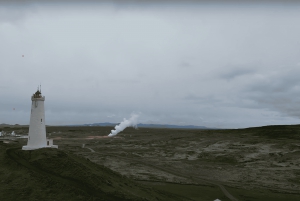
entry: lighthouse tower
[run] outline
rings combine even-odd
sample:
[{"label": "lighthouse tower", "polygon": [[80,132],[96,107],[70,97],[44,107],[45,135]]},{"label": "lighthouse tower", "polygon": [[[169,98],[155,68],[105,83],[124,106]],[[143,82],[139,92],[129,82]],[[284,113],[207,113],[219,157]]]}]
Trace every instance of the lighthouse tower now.
[{"label": "lighthouse tower", "polygon": [[30,150],[42,148],[46,147],[53,148],[58,148],[58,146],[57,145],[53,145],[53,140],[51,139],[47,139],[46,136],[45,117],[45,113],[44,106],[45,96],[42,96],[40,87],[32,96],[31,99],[32,100],[31,111],[29,130],[28,140],[27,145],[22,147],[23,150]]}]

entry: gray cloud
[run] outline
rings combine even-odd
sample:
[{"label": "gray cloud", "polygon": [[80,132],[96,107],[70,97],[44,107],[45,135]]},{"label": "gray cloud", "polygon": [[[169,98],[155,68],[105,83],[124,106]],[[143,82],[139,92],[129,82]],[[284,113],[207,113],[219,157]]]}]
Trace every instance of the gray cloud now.
[{"label": "gray cloud", "polygon": [[6,14],[10,15],[10,10],[21,11],[20,15],[15,12],[0,22],[0,84],[1,88],[0,111],[0,122],[28,124],[30,109],[30,97],[38,85],[42,83],[43,92],[46,97],[46,124],[64,124],[106,122],[119,122],[134,112],[141,112],[141,122],[147,122],[182,124],[182,123],[216,127],[242,127],[275,124],[293,123],[299,120],[299,92],[298,71],[300,41],[299,40],[299,6],[278,6],[247,6],[216,4],[189,6],[123,6],[117,7],[112,4],[82,4],[82,6],[55,6],[48,4],[33,4],[27,7],[1,6],[0,9],[6,9]]},{"label": "gray cloud", "polygon": [[[144,2],[151,3],[177,3],[194,2],[207,2],[226,3],[231,3],[229,2],[238,3],[244,3],[248,2],[253,3],[268,2],[266,3],[283,2],[293,2],[297,3],[299,1],[295,0],[284,0],[286,1],[280,0],[242,0],[244,1],[238,0],[184,0],[186,1],[178,0],[87,0],[83,2],[95,2],[99,3],[104,2],[123,3],[123,2],[130,3],[146,3]],[[50,3],[54,2],[61,3],[73,3],[75,2],[82,3],[82,0],[33,0],[3,0],[0,2],[5,3]]]},{"label": "gray cloud", "polygon": [[260,79],[253,83],[248,86],[245,91],[247,98],[251,99],[257,102],[259,105],[269,109],[278,111],[284,115],[293,116],[300,118],[300,106],[299,108],[300,100],[299,96],[300,94],[300,82],[297,75],[300,73],[300,71],[297,67],[291,68],[286,67],[280,71],[276,71],[261,77]]},{"label": "gray cloud", "polygon": [[191,64],[188,62],[185,61],[181,62],[179,66],[183,68],[187,68],[191,67]]},{"label": "gray cloud", "polygon": [[198,104],[213,105],[211,106],[218,105],[224,103],[224,99],[216,98],[215,95],[213,95],[203,96],[190,93],[191,94],[189,94],[183,99],[190,101],[191,103]]},{"label": "gray cloud", "polygon": [[[247,67],[242,66],[240,67],[236,67],[230,68],[229,66],[229,68],[230,70],[226,70],[228,71],[222,73],[220,76],[222,78],[228,80],[228,81],[236,78],[239,77],[253,74],[254,72],[255,74],[255,69]],[[228,67],[226,68],[227,69],[228,69]]]}]

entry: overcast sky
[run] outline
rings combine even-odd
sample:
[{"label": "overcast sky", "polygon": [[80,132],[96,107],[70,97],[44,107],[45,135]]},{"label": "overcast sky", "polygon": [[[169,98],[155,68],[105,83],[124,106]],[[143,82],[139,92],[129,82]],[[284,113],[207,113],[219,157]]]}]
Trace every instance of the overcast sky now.
[{"label": "overcast sky", "polygon": [[209,3],[205,1],[192,1],[185,3],[170,1],[157,1],[142,3],[123,1],[76,3],[68,1],[61,3],[36,3],[32,0],[22,4],[15,0],[11,4],[0,2],[0,123],[19,124],[28,124],[30,116],[31,96],[36,90],[38,85],[42,83],[42,92],[45,97],[46,123],[50,125],[75,124],[102,122],[120,122],[134,112],[140,113],[139,122],[148,123],[191,125],[225,128],[237,128],[277,124],[300,124],[300,4],[290,3],[257,3],[232,1],[228,3]]}]

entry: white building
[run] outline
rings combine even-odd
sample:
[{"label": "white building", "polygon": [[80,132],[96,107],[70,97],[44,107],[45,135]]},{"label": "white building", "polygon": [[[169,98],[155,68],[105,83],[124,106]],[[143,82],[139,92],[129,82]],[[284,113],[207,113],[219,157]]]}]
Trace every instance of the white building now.
[{"label": "white building", "polygon": [[57,145],[53,145],[53,140],[51,139],[46,139],[45,115],[44,105],[45,97],[46,96],[42,96],[41,91],[42,90],[38,89],[35,94],[32,95],[31,100],[32,100],[31,111],[30,122],[28,139],[27,146],[23,146],[22,149],[25,150],[30,150],[42,148],[46,147],[51,148],[58,148],[58,146]]}]

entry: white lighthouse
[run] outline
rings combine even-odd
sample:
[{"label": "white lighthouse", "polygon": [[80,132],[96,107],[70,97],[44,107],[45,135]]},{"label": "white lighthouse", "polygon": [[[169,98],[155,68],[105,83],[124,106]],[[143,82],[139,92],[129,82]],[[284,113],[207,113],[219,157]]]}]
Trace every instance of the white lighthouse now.
[{"label": "white lighthouse", "polygon": [[32,100],[31,111],[29,130],[28,140],[27,145],[22,147],[23,150],[30,150],[48,147],[49,148],[58,148],[58,146],[57,145],[53,145],[53,140],[51,139],[47,139],[46,136],[45,117],[45,113],[44,106],[45,96],[42,96],[41,91],[42,90],[38,88],[38,90],[32,95],[31,100]]}]

